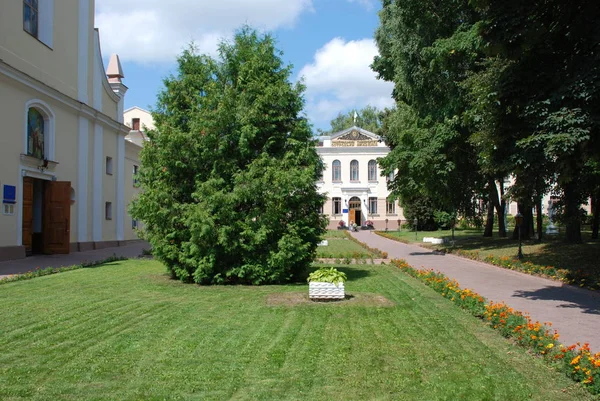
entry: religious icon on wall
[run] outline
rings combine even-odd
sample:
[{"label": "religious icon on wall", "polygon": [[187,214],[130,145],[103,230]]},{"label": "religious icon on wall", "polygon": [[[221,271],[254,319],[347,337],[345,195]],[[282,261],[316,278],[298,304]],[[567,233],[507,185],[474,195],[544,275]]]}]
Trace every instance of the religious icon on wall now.
[{"label": "religious icon on wall", "polygon": [[39,159],[44,159],[44,119],[41,113],[36,108],[30,108],[28,114],[27,137],[27,154]]}]

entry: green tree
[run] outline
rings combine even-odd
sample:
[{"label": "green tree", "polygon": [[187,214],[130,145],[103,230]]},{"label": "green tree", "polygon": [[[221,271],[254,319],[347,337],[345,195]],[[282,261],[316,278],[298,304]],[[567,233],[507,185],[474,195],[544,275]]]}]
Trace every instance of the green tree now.
[{"label": "green tree", "polygon": [[309,124],[302,116],[304,85],[290,83],[291,66],[285,66],[271,36],[259,34],[246,26],[236,33],[231,42],[220,42],[217,59],[197,54],[193,48],[186,49],[178,59],[178,74],[165,79],[153,116],[157,127],[148,133],[151,142],[141,152],[142,168],[140,178],[142,193],[131,209],[132,215],[146,223],[144,235],[153,246],[153,254],[165,264],[174,278],[203,284],[244,283],[259,284],[285,282],[301,278],[314,258],[317,244],[327,224],[319,212],[325,198],[317,193],[316,182],[324,168],[315,149]]},{"label": "green tree", "polygon": [[597,22],[600,17],[600,8],[596,3],[585,0],[535,0],[524,2],[516,0],[498,1],[478,0],[473,2],[482,16],[481,35],[486,45],[486,52],[489,57],[501,60],[505,68],[494,76],[495,90],[488,92],[496,98],[501,119],[497,136],[506,143],[514,144],[510,157],[515,168],[516,181],[515,192],[519,194],[518,200],[529,209],[546,185],[553,184],[560,195],[567,240],[573,242],[581,241],[580,205],[590,196],[590,188],[598,188],[591,184],[595,171],[594,166],[599,154],[600,98],[600,54],[598,47],[600,32]]},{"label": "green tree", "polygon": [[364,108],[359,110],[354,109],[344,114],[340,112],[330,123],[330,129],[326,131],[319,131],[320,136],[329,135],[344,130],[353,126],[357,126],[371,132],[376,133],[381,126],[381,111],[374,107],[369,105]]},{"label": "green tree", "polygon": [[380,133],[392,151],[379,161],[386,174],[398,169],[398,174],[390,186],[404,208],[412,209],[411,203],[422,198],[431,202],[433,209],[446,212],[453,215],[458,212],[466,216],[473,215],[475,196],[481,193],[487,180],[480,173],[474,148],[469,139],[471,132],[463,116],[467,105],[464,88],[459,85],[476,66],[483,53],[479,52],[480,41],[476,27],[477,15],[467,1],[443,1],[435,3],[411,0],[401,2],[386,0],[380,13],[380,24],[375,35],[380,55],[375,58],[372,67],[381,79],[394,82],[395,86],[393,94],[397,106],[393,109],[386,111],[383,126]]}]

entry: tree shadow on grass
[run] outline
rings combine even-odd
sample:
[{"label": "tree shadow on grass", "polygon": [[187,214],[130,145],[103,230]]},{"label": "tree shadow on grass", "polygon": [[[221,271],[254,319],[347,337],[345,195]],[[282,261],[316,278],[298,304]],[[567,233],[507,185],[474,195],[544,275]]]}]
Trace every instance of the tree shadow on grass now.
[{"label": "tree shadow on grass", "polygon": [[578,308],[582,309],[583,313],[600,315],[600,296],[593,293],[589,293],[584,290],[579,291],[578,289],[570,288],[566,286],[556,287],[549,286],[533,291],[527,291],[521,290],[515,291],[514,295],[518,297],[526,298],[534,300],[542,300],[561,301],[565,302],[557,306],[560,308]]},{"label": "tree shadow on grass", "polygon": [[339,266],[335,267],[340,271],[345,273],[348,281],[353,281],[358,280],[362,278],[368,277],[371,273],[368,270],[348,267]]}]

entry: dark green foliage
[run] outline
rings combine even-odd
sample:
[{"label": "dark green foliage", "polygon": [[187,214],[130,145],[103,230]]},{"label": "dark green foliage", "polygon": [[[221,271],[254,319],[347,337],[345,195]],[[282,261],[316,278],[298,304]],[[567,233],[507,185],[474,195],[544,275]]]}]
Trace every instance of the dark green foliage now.
[{"label": "dark green foliage", "polygon": [[257,284],[286,282],[299,279],[314,258],[318,241],[324,230],[325,222],[318,212],[325,198],[317,193],[315,183],[323,168],[314,147],[310,127],[302,115],[304,86],[289,83],[291,66],[284,66],[271,36],[258,34],[249,27],[236,33],[232,43],[221,42],[218,60],[197,54],[191,47],[178,58],[178,75],[167,78],[153,115],[156,122],[156,130],[149,132],[150,142],[142,151],[142,168],[140,180],[143,192],[132,208],[133,215],[145,222],[145,236],[153,246],[153,255],[166,265],[174,278],[204,284],[243,283]]}]

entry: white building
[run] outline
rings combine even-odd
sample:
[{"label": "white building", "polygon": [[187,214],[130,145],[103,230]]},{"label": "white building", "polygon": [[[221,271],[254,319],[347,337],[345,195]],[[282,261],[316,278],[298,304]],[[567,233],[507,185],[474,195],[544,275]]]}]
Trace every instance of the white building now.
[{"label": "white building", "polygon": [[358,225],[364,225],[366,221],[372,221],[375,228],[381,230],[386,229],[397,229],[401,221],[405,219],[402,211],[397,202],[388,200],[387,177],[381,177],[381,171],[377,159],[386,156],[390,151],[380,137],[359,127],[355,126],[329,136],[320,137],[317,151],[325,165],[323,176],[318,183],[319,192],[328,196],[322,212],[330,218],[328,229],[335,229],[342,220],[347,227],[352,221]]}]

